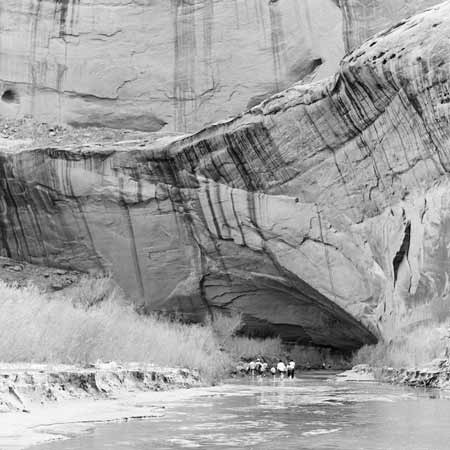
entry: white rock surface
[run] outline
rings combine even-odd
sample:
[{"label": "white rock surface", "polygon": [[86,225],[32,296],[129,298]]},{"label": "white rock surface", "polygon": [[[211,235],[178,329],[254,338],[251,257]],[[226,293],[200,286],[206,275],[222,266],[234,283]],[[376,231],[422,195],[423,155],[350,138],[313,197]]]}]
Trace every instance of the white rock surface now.
[{"label": "white rock surface", "polygon": [[333,74],[343,54],[341,12],[332,0],[157,0],[21,0],[2,0],[0,6],[0,96],[0,115],[12,117],[31,115],[41,121],[69,123],[82,126],[91,124],[151,131],[160,130],[193,131],[208,123],[236,114],[270,94],[281,90],[309,75],[320,78]]}]

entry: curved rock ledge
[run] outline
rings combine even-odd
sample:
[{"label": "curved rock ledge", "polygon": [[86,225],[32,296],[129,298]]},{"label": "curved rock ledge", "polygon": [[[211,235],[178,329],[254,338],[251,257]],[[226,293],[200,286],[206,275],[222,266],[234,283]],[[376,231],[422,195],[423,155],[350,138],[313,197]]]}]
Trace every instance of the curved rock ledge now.
[{"label": "curved rock ledge", "polygon": [[286,339],[349,350],[375,341],[377,336],[389,337],[420,321],[434,320],[432,304],[438,305],[447,294],[449,273],[447,239],[450,230],[449,147],[450,2],[446,2],[397,25],[369,40],[343,60],[336,76],[320,83],[296,85],[231,120],[221,122],[190,136],[76,146],[6,149],[0,153],[0,254],[15,259],[84,271],[111,270],[123,288],[148,310],[177,311],[189,320],[200,320],[214,309],[243,311],[249,329],[281,334]]}]

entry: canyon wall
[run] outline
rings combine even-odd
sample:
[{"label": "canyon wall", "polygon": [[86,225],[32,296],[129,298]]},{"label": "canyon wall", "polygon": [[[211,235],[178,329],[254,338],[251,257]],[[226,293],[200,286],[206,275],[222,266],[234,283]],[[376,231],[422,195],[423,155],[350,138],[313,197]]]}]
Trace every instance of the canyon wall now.
[{"label": "canyon wall", "polygon": [[52,124],[65,123],[77,126],[96,125],[152,131],[158,130],[195,131],[205,125],[238,113],[299,80],[311,77],[323,78],[333,73],[343,55],[341,12],[332,0],[132,0],[128,1],[118,0],[1,0],[0,12],[0,115],[14,118],[29,115]]},{"label": "canyon wall", "polygon": [[389,338],[420,322],[437,320],[448,304],[450,209],[449,181],[450,159],[450,2],[446,2],[373,38],[344,58],[336,75],[324,81],[295,85],[235,118],[212,125],[195,134],[182,137],[141,138],[127,141],[33,147],[9,140],[0,153],[0,255],[36,263],[93,272],[110,270],[128,294],[146,310],[175,311],[194,321],[216,310],[235,310],[243,313],[249,330],[266,330],[303,344],[327,345],[349,350],[382,337]]},{"label": "canyon wall", "polygon": [[351,51],[360,45],[367,39],[414,14],[427,8],[441,3],[441,0],[416,0],[412,1],[408,0],[339,0],[343,15],[343,35],[346,53]]},{"label": "canyon wall", "polygon": [[195,131],[208,124],[237,114],[298,81],[320,80],[334,74],[345,51],[351,51],[375,33],[428,6],[436,4],[440,0],[420,0],[413,2],[405,0],[191,0],[111,0],[106,4],[98,0],[2,0],[0,7],[0,116],[12,118],[27,116],[52,124],[69,124],[82,127],[92,125],[140,130]]}]

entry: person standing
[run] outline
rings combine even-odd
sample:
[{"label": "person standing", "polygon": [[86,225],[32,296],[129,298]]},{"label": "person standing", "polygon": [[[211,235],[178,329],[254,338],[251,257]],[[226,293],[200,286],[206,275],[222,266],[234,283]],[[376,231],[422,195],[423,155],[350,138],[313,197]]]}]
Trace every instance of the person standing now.
[{"label": "person standing", "polygon": [[282,379],[283,379],[286,372],[286,366],[284,362],[280,359],[277,365],[277,370],[281,380]]},{"label": "person standing", "polygon": [[261,376],[265,377],[266,375],[266,371],[267,373],[268,366],[267,362],[263,361],[265,362],[262,362],[261,366],[260,371]]},{"label": "person standing", "polygon": [[248,368],[249,368],[250,374],[253,378],[255,375],[256,365],[255,361],[251,360],[253,361],[250,361]]},{"label": "person standing", "polygon": [[288,378],[294,379],[295,371],[295,363],[291,358],[287,366],[287,374]]},{"label": "person standing", "polygon": [[277,370],[276,370],[275,366],[272,366],[270,370],[270,373],[271,371],[273,381],[275,381],[276,374]]},{"label": "person standing", "polygon": [[259,375],[261,374],[261,371],[262,363],[260,358],[258,358],[256,359],[255,368],[256,374]]}]

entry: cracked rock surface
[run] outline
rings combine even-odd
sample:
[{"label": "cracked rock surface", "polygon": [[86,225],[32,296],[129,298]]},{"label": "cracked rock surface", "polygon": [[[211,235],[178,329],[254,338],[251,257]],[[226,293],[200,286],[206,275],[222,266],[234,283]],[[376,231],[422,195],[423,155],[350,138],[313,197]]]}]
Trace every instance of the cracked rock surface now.
[{"label": "cracked rock surface", "polygon": [[0,7],[0,115],[12,117],[31,115],[38,120],[82,126],[92,125],[148,131],[196,131],[204,125],[238,113],[299,80],[311,77],[322,78],[333,73],[343,55],[342,13],[332,0],[286,0],[275,2],[255,0],[107,0],[2,0]]},{"label": "cracked rock surface", "polygon": [[334,73],[344,53],[352,50],[376,33],[425,8],[436,5],[441,0],[282,0],[278,1],[252,0],[150,0],[22,0],[3,0],[0,6],[0,115],[12,118],[31,116],[37,120],[81,127],[96,126],[147,131],[192,132],[214,122],[237,114],[298,81],[320,80]]},{"label": "cracked rock surface", "polygon": [[338,0],[340,6],[342,10],[344,28],[343,32],[346,52],[351,51],[360,45],[367,39],[373,36],[377,33],[394,25],[418,12],[441,3],[442,0],[368,0]]},{"label": "cracked rock surface", "polygon": [[80,144],[30,146],[10,139],[0,152],[0,254],[6,257],[79,271],[111,270],[121,286],[148,310],[177,311],[190,320],[200,320],[213,310],[241,310],[249,328],[270,331],[303,344],[327,345],[346,350],[374,341],[381,335],[388,339],[419,322],[436,320],[436,309],[448,299],[450,211],[449,179],[450,109],[450,1],[411,18],[367,41],[343,60],[337,75],[324,81],[293,86],[234,119],[217,123],[195,134]]}]

